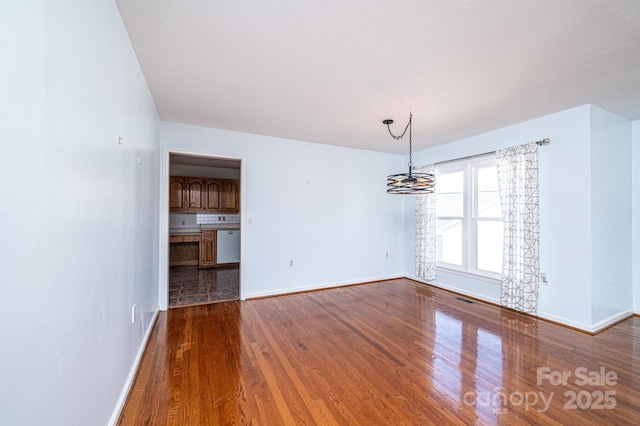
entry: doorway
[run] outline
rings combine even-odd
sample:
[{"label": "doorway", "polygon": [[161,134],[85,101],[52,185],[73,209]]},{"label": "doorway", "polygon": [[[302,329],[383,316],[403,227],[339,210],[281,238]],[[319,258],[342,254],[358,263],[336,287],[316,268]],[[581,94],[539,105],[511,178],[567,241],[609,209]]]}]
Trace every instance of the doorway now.
[{"label": "doorway", "polygon": [[242,158],[235,158],[177,150],[165,149],[163,153],[162,202],[161,220],[163,224],[160,239],[160,309],[242,299],[243,257],[242,208],[244,204],[244,171]]}]

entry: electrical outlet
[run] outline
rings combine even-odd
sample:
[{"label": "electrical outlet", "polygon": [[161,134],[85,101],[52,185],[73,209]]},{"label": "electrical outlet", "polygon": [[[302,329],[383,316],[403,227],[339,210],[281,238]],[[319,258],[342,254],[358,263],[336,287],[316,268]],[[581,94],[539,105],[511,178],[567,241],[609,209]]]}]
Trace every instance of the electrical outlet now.
[{"label": "electrical outlet", "polygon": [[131,323],[135,323],[136,313],[136,304],[134,304],[131,309]]},{"label": "electrical outlet", "polygon": [[385,255],[386,258],[389,258],[389,252],[386,252]]},{"label": "electrical outlet", "polygon": [[541,278],[543,285],[549,285],[549,282],[547,273],[543,272],[542,274],[541,272]]},{"label": "electrical outlet", "polygon": [[289,267],[293,267],[294,265],[294,261],[292,260],[290,260],[289,265]]}]

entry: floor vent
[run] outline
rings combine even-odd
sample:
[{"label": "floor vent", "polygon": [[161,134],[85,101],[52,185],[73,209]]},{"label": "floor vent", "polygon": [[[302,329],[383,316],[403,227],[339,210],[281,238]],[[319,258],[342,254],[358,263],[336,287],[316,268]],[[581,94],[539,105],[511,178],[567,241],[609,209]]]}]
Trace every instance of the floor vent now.
[{"label": "floor vent", "polygon": [[460,297],[455,297],[455,299],[471,304],[474,303],[472,300],[470,300]]}]

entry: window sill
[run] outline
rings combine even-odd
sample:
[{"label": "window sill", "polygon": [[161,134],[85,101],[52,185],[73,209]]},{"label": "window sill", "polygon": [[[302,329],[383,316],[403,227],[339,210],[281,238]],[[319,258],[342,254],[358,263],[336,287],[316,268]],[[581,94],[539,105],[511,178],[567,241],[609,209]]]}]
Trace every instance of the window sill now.
[{"label": "window sill", "polygon": [[489,283],[498,285],[502,284],[498,274],[485,274],[475,273],[467,271],[441,266],[437,266],[436,270],[465,277],[483,281]]}]

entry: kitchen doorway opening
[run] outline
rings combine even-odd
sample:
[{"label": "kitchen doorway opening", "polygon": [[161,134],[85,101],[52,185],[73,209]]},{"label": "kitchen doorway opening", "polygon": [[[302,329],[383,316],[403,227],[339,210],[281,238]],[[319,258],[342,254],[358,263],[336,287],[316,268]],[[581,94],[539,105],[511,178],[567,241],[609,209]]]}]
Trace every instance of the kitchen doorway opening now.
[{"label": "kitchen doorway opening", "polygon": [[160,237],[160,307],[163,311],[169,308],[243,299],[243,232],[242,209],[244,205],[244,159],[165,148],[163,152],[161,219],[163,225]]}]

